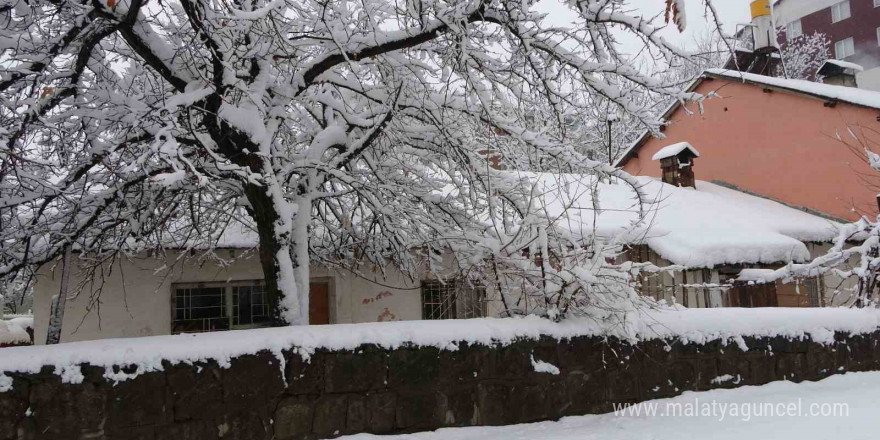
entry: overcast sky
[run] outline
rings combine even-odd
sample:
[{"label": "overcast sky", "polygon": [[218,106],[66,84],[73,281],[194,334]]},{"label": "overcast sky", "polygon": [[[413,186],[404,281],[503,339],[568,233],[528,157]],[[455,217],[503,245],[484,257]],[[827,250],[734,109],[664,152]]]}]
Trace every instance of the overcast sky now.
[{"label": "overcast sky", "polygon": [[[684,33],[679,33],[675,26],[668,26],[661,32],[667,40],[686,47],[692,42],[694,36],[704,34],[710,27],[702,0],[686,0],[687,27]],[[725,33],[730,34],[735,32],[737,24],[746,23],[750,20],[749,0],[713,0],[713,4],[717,10],[723,24]],[[665,0],[629,0],[628,4],[633,8],[635,14],[640,14],[646,18],[658,16],[655,25],[659,26],[663,24],[663,12],[665,4]],[[565,24],[569,22],[567,7],[558,6],[557,0],[542,0],[540,7],[549,14],[547,19],[553,24]],[[638,49],[638,45],[635,41],[634,51]]]}]

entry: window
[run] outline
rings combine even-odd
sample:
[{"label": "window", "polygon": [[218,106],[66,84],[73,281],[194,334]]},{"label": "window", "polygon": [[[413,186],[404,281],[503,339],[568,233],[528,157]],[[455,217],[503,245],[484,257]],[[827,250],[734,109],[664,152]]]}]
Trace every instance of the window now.
[{"label": "window", "polygon": [[269,325],[271,317],[263,286],[261,281],[245,281],[230,283],[203,283],[187,285],[174,285],[172,299],[174,307],[172,321],[172,334],[219,331],[234,328],[249,328]]},{"label": "window", "polygon": [[196,287],[192,288],[174,288],[174,298],[175,310],[171,333],[198,332],[224,330],[229,328],[224,289],[220,287]]},{"label": "window", "polygon": [[878,46],[880,46],[880,28],[879,26],[876,30],[877,39],[878,43]]},{"label": "window", "polygon": [[468,283],[457,280],[450,280],[443,282],[436,280],[424,280],[421,285],[422,305],[422,318],[426,320],[445,319],[461,319],[474,318],[486,316],[486,294],[484,288],[474,287]]},{"label": "window", "polygon": [[835,57],[838,59],[843,59],[850,56],[854,55],[854,42],[852,37],[846,39],[835,42]]},{"label": "window", "polygon": [[233,326],[247,326],[255,324],[267,323],[270,318],[269,305],[265,297],[265,293],[262,284],[254,284],[254,285],[232,286],[232,304],[233,312],[231,317]]},{"label": "window", "polygon": [[832,20],[832,24],[848,18],[851,16],[850,11],[850,7],[849,2],[850,1],[846,0],[831,6]]},{"label": "window", "polygon": [[801,20],[797,20],[792,22],[787,25],[786,36],[788,42],[802,35],[803,34],[802,29]]},{"label": "window", "polygon": [[873,0],[873,4],[875,8],[879,6],[880,6],[880,0]]}]

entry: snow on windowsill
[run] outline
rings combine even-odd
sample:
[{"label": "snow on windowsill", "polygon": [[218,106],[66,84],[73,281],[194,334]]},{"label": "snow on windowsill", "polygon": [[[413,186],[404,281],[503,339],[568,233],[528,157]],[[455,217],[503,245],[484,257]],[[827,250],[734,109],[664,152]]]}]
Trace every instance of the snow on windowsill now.
[{"label": "snow on windowsill", "polygon": [[[558,323],[533,316],[501,319],[491,318],[437,321],[413,321],[274,328],[195,334],[74,342],[51,346],[12,347],[3,349],[0,358],[0,391],[11,389],[12,379],[3,373],[37,373],[44,366],[53,366],[66,382],[82,381],[78,366],[85,363],[106,368],[106,378],[116,381],[124,380],[145,372],[162,370],[162,361],[181,363],[214,360],[224,367],[228,367],[232,358],[267,350],[281,356],[282,350],[294,350],[306,358],[320,348],[331,350],[352,350],[363,344],[374,344],[389,349],[408,345],[431,346],[454,351],[460,341],[475,344],[509,344],[519,339],[535,339],[546,336],[561,340],[578,336],[612,336],[631,341],[678,337],[684,343],[704,343],[719,339],[746,349],[743,337],[780,336],[791,338],[811,337],[814,341],[826,344],[833,343],[835,330],[853,334],[873,332],[880,327],[880,310],[840,308],[803,309],[785,308],[744,309],[734,308],[704,309],[685,309],[681,307],[646,311],[628,322],[628,331],[618,326],[605,326],[589,319],[568,319]],[[138,367],[134,374],[113,373],[113,365]]]}]

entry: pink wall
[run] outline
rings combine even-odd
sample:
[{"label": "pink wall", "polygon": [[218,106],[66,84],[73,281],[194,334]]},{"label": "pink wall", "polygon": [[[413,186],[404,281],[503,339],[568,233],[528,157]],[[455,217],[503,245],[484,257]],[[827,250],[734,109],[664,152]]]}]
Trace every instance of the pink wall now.
[{"label": "pink wall", "polygon": [[703,115],[697,112],[694,105],[688,105],[695,113],[689,116],[681,107],[672,114],[663,139],[649,138],[623,168],[631,174],[660,177],[660,163],[650,158],[659,149],[674,142],[688,141],[700,152],[694,170],[696,179],[705,181],[720,180],[753,192],[797,206],[811,208],[838,218],[857,219],[861,213],[877,214],[875,196],[880,190],[880,174],[870,170],[859,147],[858,154],[835,137],[837,133],[852,146],[858,145],[847,132],[848,124],[859,137],[865,136],[874,150],[880,152],[880,124],[877,120],[880,111],[841,103],[832,108],[823,106],[824,100],[782,91],[764,92],[761,87],[719,79],[701,83],[695,91],[705,94],[715,90],[722,97],[705,100]]}]

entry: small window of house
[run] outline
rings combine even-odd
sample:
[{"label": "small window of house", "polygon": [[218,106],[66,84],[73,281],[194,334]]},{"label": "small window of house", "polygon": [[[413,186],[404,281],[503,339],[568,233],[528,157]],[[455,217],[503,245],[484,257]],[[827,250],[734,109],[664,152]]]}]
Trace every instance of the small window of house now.
[{"label": "small window of house", "polygon": [[790,41],[802,35],[802,25],[800,20],[796,20],[788,24],[786,31],[787,36],[787,40]]},{"label": "small window of house", "polygon": [[851,16],[850,9],[850,5],[848,0],[846,0],[831,6],[832,18],[832,24],[848,18]]},{"label": "small window of house", "polygon": [[880,28],[879,26],[876,30],[877,39],[878,43],[878,46],[880,46]]},{"label": "small window of house", "polygon": [[172,286],[172,303],[174,308],[172,319],[172,333],[194,333],[269,326],[271,317],[262,282],[257,280],[228,283],[213,283],[181,284]]},{"label": "small window of house", "polygon": [[880,6],[880,0],[873,0],[873,4],[875,8],[879,6]]},{"label": "small window of house", "polygon": [[486,316],[486,294],[485,289],[472,286],[468,283],[457,280],[448,280],[444,282],[437,280],[424,280],[421,285],[422,305],[422,318],[426,320],[447,319],[461,319],[474,318]]},{"label": "small window of house", "polygon": [[846,39],[835,42],[835,57],[838,59],[843,59],[850,56],[854,55],[854,42],[852,37]]},{"label": "small window of house", "polygon": [[175,306],[172,324],[172,333],[202,332],[224,330],[229,329],[229,322],[224,291],[223,287],[214,287],[200,286],[196,287],[175,288],[173,301]]}]

